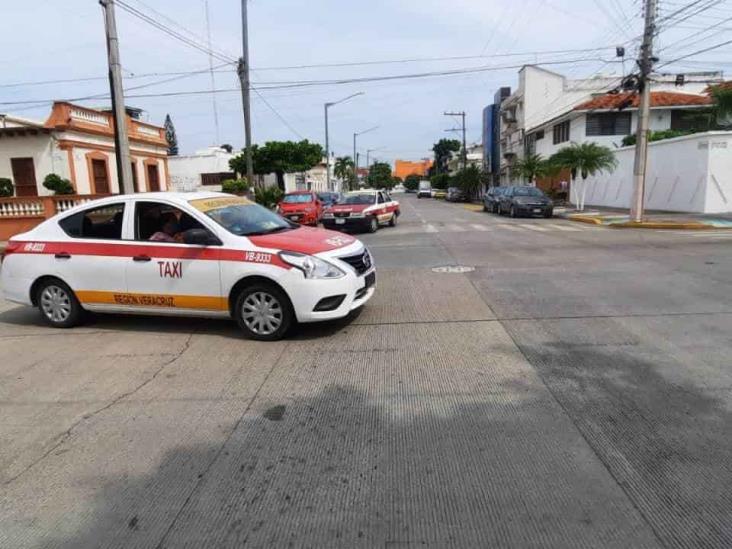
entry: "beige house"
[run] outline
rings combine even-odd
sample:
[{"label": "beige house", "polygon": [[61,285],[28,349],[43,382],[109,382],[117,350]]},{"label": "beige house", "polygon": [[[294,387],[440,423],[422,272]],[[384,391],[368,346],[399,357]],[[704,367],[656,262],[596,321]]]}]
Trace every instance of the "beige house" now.
[{"label": "beige house", "polygon": [[[47,174],[54,173],[71,181],[77,195],[93,195],[119,192],[116,163],[112,113],[57,101],[53,106],[49,118],[44,122],[0,114],[0,177],[8,177],[14,182],[16,197],[45,196],[51,194],[42,184]],[[143,122],[127,114],[127,125],[131,150],[134,188],[139,192],[166,190],[170,187],[167,159],[167,145],[164,128]]]}]

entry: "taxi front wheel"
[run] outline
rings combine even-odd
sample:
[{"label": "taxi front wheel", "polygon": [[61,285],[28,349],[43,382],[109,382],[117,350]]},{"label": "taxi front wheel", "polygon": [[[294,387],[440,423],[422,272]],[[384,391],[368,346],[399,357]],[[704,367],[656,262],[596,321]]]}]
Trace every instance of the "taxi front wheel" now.
[{"label": "taxi front wheel", "polygon": [[38,286],[36,294],[36,302],[42,317],[46,323],[54,327],[61,328],[70,328],[78,325],[81,321],[83,314],[83,310],[72,290],[63,281],[53,278],[48,278]]},{"label": "taxi front wheel", "polygon": [[242,290],[236,300],[234,315],[237,322],[248,338],[264,341],[275,341],[283,338],[294,322],[294,313],[291,303],[283,291],[274,285],[263,283],[257,283]]}]

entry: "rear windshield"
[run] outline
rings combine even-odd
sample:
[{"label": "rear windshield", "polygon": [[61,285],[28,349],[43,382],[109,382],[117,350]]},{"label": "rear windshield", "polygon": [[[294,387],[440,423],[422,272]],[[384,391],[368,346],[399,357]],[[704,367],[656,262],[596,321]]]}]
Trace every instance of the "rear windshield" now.
[{"label": "rear windshield", "polygon": [[345,194],[339,202],[339,204],[350,204],[355,205],[374,204],[376,201],[376,194],[367,194],[360,193],[356,194]]},{"label": "rear windshield", "polygon": [[238,236],[253,236],[293,230],[299,226],[290,222],[273,212],[244,198],[226,197],[207,199],[189,201],[190,204],[230,232]]},{"label": "rear windshield", "polygon": [[312,195],[308,194],[294,194],[290,195],[286,195],[282,200],[283,203],[307,203],[312,202]]},{"label": "rear windshield", "polygon": [[517,196],[544,197],[544,193],[540,189],[533,187],[516,187],[512,195]]}]

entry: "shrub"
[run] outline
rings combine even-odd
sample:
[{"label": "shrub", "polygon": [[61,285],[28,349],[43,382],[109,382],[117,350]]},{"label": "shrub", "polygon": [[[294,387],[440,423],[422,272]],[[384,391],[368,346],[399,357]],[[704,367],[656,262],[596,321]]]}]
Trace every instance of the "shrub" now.
[{"label": "shrub", "polygon": [[422,178],[418,175],[414,174],[409,174],[404,180],[404,187],[408,190],[416,191],[418,187],[419,182]]},{"label": "shrub", "polygon": [[[649,142],[654,142],[667,139],[675,138],[694,133],[692,130],[670,130],[651,131],[649,135]],[[636,133],[623,137],[622,144],[624,146],[636,145]]]},{"label": "shrub", "polygon": [[222,182],[222,192],[234,194],[243,194],[249,191],[250,186],[246,178],[241,178],[239,179],[227,179]]},{"label": "shrub", "polygon": [[63,195],[74,194],[75,191],[70,181],[59,176],[57,174],[51,173],[46,176],[43,182],[43,186],[57,195]]},{"label": "shrub", "polygon": [[431,184],[434,189],[441,190],[446,190],[450,185],[452,179],[450,175],[442,173],[444,174],[438,174],[431,177]]},{"label": "shrub", "polygon": [[0,197],[12,197],[14,194],[14,187],[11,180],[8,178],[0,178]]},{"label": "shrub", "polygon": [[281,199],[284,193],[276,186],[269,186],[271,187],[255,188],[255,201],[259,204],[269,209],[274,209]]}]

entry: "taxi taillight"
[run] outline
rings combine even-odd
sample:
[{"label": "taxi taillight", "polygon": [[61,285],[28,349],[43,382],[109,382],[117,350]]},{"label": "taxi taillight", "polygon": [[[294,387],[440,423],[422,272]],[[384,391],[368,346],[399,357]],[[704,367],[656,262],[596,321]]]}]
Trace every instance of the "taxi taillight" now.
[{"label": "taxi taillight", "polygon": [[21,246],[21,244],[13,241],[9,241],[6,246],[4,250],[0,251],[0,262],[4,261],[4,258],[17,251]]}]

